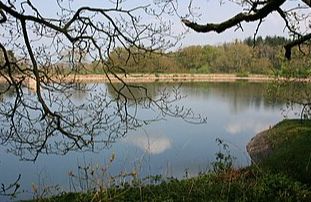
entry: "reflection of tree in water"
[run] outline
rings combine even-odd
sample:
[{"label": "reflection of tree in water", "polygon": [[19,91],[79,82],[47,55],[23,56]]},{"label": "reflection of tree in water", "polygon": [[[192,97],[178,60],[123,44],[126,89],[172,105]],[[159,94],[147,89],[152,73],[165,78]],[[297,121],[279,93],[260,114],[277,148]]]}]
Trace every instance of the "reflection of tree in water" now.
[{"label": "reflection of tree in water", "polygon": [[[211,96],[214,97],[219,97],[226,102],[229,103],[233,111],[238,112],[248,108],[250,105],[256,109],[260,109],[261,107],[268,108],[275,107],[280,108],[286,103],[286,99],[276,98],[269,93],[271,88],[272,83],[262,83],[248,82],[242,81],[240,82],[186,82],[181,85],[181,95],[207,98]],[[173,88],[180,85],[175,83],[152,83],[148,84],[144,84],[144,86],[147,90],[148,96],[155,98],[161,93],[161,90],[166,89]],[[145,93],[144,89],[134,88],[132,92],[134,95],[138,97]],[[108,88],[108,92],[116,97],[117,94],[110,85]],[[123,93],[129,97],[132,95],[126,90],[122,90]],[[115,84],[117,89],[119,89],[123,86],[120,84]]]},{"label": "reflection of tree in water", "polygon": [[127,87],[125,85],[121,83],[117,83],[107,84],[107,88],[109,95],[116,99],[119,96],[121,100],[120,93],[124,95],[123,96],[127,98],[129,102],[138,102],[138,103],[146,99],[150,99],[154,100],[156,98],[167,89],[171,89],[178,85],[177,84],[163,83],[159,83],[154,83],[134,84],[128,84]]},{"label": "reflection of tree in water", "polygon": [[[7,145],[8,151],[27,160],[35,160],[40,153],[66,154],[67,152],[77,150],[86,150],[97,151],[106,147],[110,147],[113,142],[126,135],[128,131],[136,129],[166,116],[172,116],[196,122],[204,121],[201,117],[193,114],[190,109],[174,104],[181,99],[178,90],[171,89],[158,91],[159,87],[156,85],[146,85],[147,87],[123,84],[100,84],[96,85],[90,84],[81,84],[73,86],[65,91],[61,93],[57,91],[43,91],[42,95],[44,99],[48,100],[47,104],[52,111],[57,115],[59,113],[63,114],[63,127],[70,131],[69,136],[76,133],[78,140],[74,143],[70,144],[63,139],[55,129],[54,120],[41,122],[34,120],[40,120],[44,116],[44,112],[40,110],[40,104],[33,93],[23,87],[23,102],[18,103],[19,108],[14,109],[15,99],[15,95],[11,98],[6,99],[0,103],[0,110],[14,111],[15,116],[0,116],[0,121],[2,125],[1,133],[2,143]],[[14,126],[14,136],[10,132],[11,128],[10,123],[11,118],[15,124]],[[74,123],[75,127],[70,126]],[[144,109],[143,113],[139,112]]]},{"label": "reflection of tree in water", "polygon": [[[0,24],[8,29],[1,30],[1,37],[0,50],[4,60],[1,64],[1,77],[14,91],[14,96],[0,102],[0,143],[4,144],[13,153],[17,155],[22,159],[34,160],[42,153],[66,154],[71,151],[93,150],[104,147],[115,139],[126,134],[128,130],[144,125],[146,121],[136,117],[136,112],[131,113],[127,108],[136,106],[127,95],[121,94],[115,98],[107,97],[107,91],[94,93],[90,91],[82,90],[82,93],[77,93],[77,88],[73,85],[76,81],[76,75],[82,73],[89,73],[96,69],[110,80],[117,76],[113,70],[122,70],[122,67],[108,60],[113,50],[117,47],[125,48],[129,56],[136,53],[128,48],[132,47],[143,52],[151,52],[155,50],[164,51],[176,45],[181,36],[174,36],[168,19],[159,19],[158,11],[165,16],[169,14],[159,9],[158,5],[129,5],[120,0],[95,5],[81,4],[77,1],[51,1],[54,16],[52,18],[45,15],[44,9],[49,8],[30,1],[0,1]],[[147,99],[146,105],[150,111],[160,111],[162,115],[186,118],[187,112],[171,108],[171,104],[179,97],[170,97],[163,93],[157,100]],[[35,91],[31,92],[24,87],[27,79],[35,84]],[[18,53],[18,61],[11,60],[10,53]],[[149,21],[142,20],[142,16],[148,16]]]},{"label": "reflection of tree in water", "polygon": [[74,86],[74,88],[72,90],[72,98],[78,100],[82,100],[86,98],[89,92],[93,90],[95,87],[95,85],[91,84],[93,85],[88,85],[84,83],[77,83],[73,84]]},{"label": "reflection of tree in water", "polygon": [[269,97],[277,101],[281,101],[286,104],[286,111],[293,111],[302,118],[310,118],[311,116],[311,84],[307,82],[297,82],[282,81],[278,82],[274,82],[270,87],[269,93]]},{"label": "reflection of tree in water", "polygon": [[[228,103],[233,111],[238,112],[250,106],[257,109],[276,107],[281,108],[284,104],[288,102],[290,96],[291,100],[296,99],[295,103],[302,100],[307,102],[311,99],[301,99],[302,96],[308,97],[308,90],[311,86],[310,84],[301,84],[276,86],[272,83],[230,82],[218,83],[220,82],[204,82],[200,83],[183,83],[179,89],[179,84],[173,83],[157,83],[143,84],[143,88],[140,84],[123,85],[122,83],[104,84],[98,84],[93,88],[93,84],[81,85],[79,91],[72,90],[65,94],[54,94],[44,93],[45,97],[52,96],[57,99],[57,102],[49,102],[51,110],[64,114],[64,121],[75,123],[77,127],[71,128],[71,132],[77,134],[81,134],[87,143],[92,142],[95,148],[96,143],[104,143],[100,145],[105,147],[118,138],[126,134],[128,130],[135,129],[159,117],[170,116],[185,118],[202,118],[193,116],[191,110],[188,111],[182,104],[186,105],[183,101],[179,106],[173,101],[177,101],[184,96],[189,96],[206,99],[210,97],[215,97]],[[21,145],[30,140],[26,138],[32,138],[38,142],[38,146],[34,152],[23,153],[24,158],[36,158],[38,154],[43,151],[40,146],[42,142],[46,145],[43,149],[49,153],[68,153],[66,149],[72,145],[64,144],[59,136],[50,136],[48,140],[43,136],[39,135],[47,126],[53,133],[53,128],[50,122],[46,122],[45,125],[39,122],[33,123],[32,127],[26,127],[27,122],[13,120],[17,123],[16,128],[20,134],[32,134],[28,136],[18,136],[12,143],[20,141]],[[23,102],[35,109],[33,112],[27,113],[22,107],[15,112],[19,115],[31,120],[36,120],[41,118],[42,114],[34,112],[39,106],[33,95],[25,95]],[[5,131],[9,126],[7,119],[11,117],[5,117],[1,120],[4,139],[10,134]],[[145,108],[154,109],[155,116],[150,119],[145,119],[148,114],[146,110],[140,113],[138,111]],[[6,99],[7,103],[2,103],[2,106],[13,109],[12,103],[14,99]],[[11,152],[21,155],[17,152],[24,151],[23,146]],[[15,95],[11,92],[4,97]],[[68,95],[73,101],[68,103]],[[87,134],[93,134],[90,136],[84,136]],[[77,148],[71,148],[72,151]],[[90,124],[95,121],[95,124]],[[63,125],[69,128],[70,126]]]},{"label": "reflection of tree in water", "polygon": [[[73,86],[71,90],[71,94],[72,98],[77,100],[81,100],[85,99],[90,91],[92,91],[95,85],[89,85],[81,83],[72,84]],[[10,86],[5,83],[0,83],[0,101],[6,98],[10,99],[14,97],[16,94],[13,88],[12,87],[8,88]],[[25,87],[25,91],[24,93],[35,96],[35,91],[32,90]]]},{"label": "reflection of tree in water", "polygon": [[0,101],[4,100],[3,99],[8,97],[9,98],[15,96],[14,90],[11,88],[7,88],[10,86],[5,83],[0,83]]},{"label": "reflection of tree in water", "polygon": [[[257,82],[239,81],[237,82],[186,82],[181,85],[181,95],[206,98],[211,97],[220,97],[224,102],[230,103],[231,109],[235,112],[243,111],[245,109],[251,106],[258,110],[262,107],[266,109],[269,108],[276,108],[280,109],[285,105],[291,103],[311,103],[311,95],[307,89],[311,89],[311,85],[306,83],[297,83],[299,82],[291,83],[287,82],[283,83],[269,82]],[[163,89],[173,88],[179,85],[175,83],[151,83],[149,84],[144,84],[144,88],[140,88],[137,86],[131,88],[131,94],[126,88],[122,88],[122,84],[114,84],[115,88],[120,90],[128,98],[131,103],[135,100],[130,98],[134,95],[136,98],[143,97],[146,92],[149,97],[154,99],[160,94]],[[111,85],[107,85],[108,93],[114,97],[118,95]]]},{"label": "reflection of tree in water", "polygon": [[255,107],[255,109],[260,109],[260,107],[269,108],[274,107],[278,107],[282,106],[285,102],[281,100],[271,99],[268,94],[270,86],[270,83],[259,83],[243,81],[236,82],[213,82],[187,83],[183,84],[184,90],[184,94],[189,95],[194,95],[204,97],[214,96],[219,97],[226,102],[229,103],[232,108],[232,110],[236,112],[241,111],[251,106]]}]

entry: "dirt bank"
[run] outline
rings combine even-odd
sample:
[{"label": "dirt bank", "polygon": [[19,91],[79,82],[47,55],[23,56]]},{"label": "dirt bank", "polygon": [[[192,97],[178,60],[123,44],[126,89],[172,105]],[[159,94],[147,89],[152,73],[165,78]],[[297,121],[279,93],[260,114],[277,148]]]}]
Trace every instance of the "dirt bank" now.
[{"label": "dirt bank", "polygon": [[223,82],[227,81],[227,82],[240,80],[259,81],[257,82],[264,81],[270,81],[275,79],[269,76],[261,75],[251,75],[247,77],[239,77],[233,74],[129,74],[125,75],[120,74],[114,75],[108,75],[108,77],[105,75],[91,75],[79,75],[67,77],[66,80],[70,80],[74,79],[79,82],[86,82],[84,83],[93,82],[123,82],[121,81],[132,83],[140,83],[163,82],[193,82],[208,81]]},{"label": "dirt bank", "polygon": [[246,148],[251,158],[253,163],[257,163],[259,162],[271,154],[272,150],[271,144],[269,143],[268,138],[269,129],[264,131],[263,131],[255,135],[255,137],[253,137],[247,145]]}]

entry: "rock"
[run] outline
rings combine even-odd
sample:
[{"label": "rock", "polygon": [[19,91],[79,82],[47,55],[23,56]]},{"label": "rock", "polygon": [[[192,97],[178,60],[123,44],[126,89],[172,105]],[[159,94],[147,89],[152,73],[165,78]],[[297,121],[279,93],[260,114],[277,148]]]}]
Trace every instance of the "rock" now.
[{"label": "rock", "polygon": [[259,133],[253,137],[247,145],[246,148],[252,160],[252,163],[258,163],[267,157],[272,153],[272,147],[268,140],[267,136],[268,134],[269,129]]}]

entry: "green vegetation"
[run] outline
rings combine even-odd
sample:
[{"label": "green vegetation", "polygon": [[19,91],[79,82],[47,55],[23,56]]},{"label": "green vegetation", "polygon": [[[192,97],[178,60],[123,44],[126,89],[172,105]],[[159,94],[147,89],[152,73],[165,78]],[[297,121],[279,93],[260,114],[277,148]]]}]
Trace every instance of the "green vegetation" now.
[{"label": "green vegetation", "polygon": [[118,189],[111,189],[104,191],[89,193],[80,193],[76,194],[72,193],[65,194],[52,198],[40,201],[56,201],[60,202],[73,201],[81,202],[90,201],[270,201],[311,201],[311,192],[307,187],[300,183],[292,180],[282,175],[268,173],[262,174],[258,173],[254,173],[252,169],[248,169],[249,170],[235,171],[231,170],[224,173],[212,173],[198,176],[194,178],[183,180],[179,180],[173,179],[158,185],[137,186],[125,187]]},{"label": "green vegetation", "polygon": [[[201,46],[193,46],[185,47],[173,52],[165,52],[159,51],[151,52],[132,47],[126,48],[116,48],[110,53],[109,58],[106,62],[109,66],[109,70],[98,61],[88,62],[84,58],[74,71],[83,74],[104,74],[108,72],[121,73],[150,73],[154,74],[163,73],[189,73],[193,74],[210,73],[230,73],[235,74],[240,77],[246,77],[250,74],[261,74],[292,77],[308,77],[311,73],[310,68],[311,64],[311,60],[308,55],[302,53],[310,51],[307,47],[301,46],[299,48],[293,48],[290,62],[284,56],[284,45],[290,41],[284,37],[274,36],[272,37],[268,36],[264,38],[259,36],[255,41],[250,37],[242,41],[237,40],[233,42],[213,46],[209,45]],[[68,60],[67,56],[56,64],[58,73],[68,74],[74,70],[68,67]],[[16,57],[12,51],[8,51],[9,57],[12,62],[12,73],[16,67]],[[4,55],[0,50],[0,64],[4,64]],[[42,70],[46,71],[44,65]]]},{"label": "green vegetation", "polygon": [[263,163],[263,167],[272,171],[276,173],[280,172],[294,179],[302,182],[311,185],[311,121],[307,120],[284,120],[271,129],[268,134],[268,138],[271,143],[273,151],[273,155],[267,159]]},{"label": "green vegetation", "polygon": [[131,184],[127,183],[106,189],[102,187],[96,191],[91,191],[80,193],[64,193],[48,199],[40,199],[39,201],[103,201],[311,201],[311,191],[310,187],[311,181],[310,159],[311,157],[311,121],[297,120],[284,120],[272,128],[268,134],[269,140],[273,148],[273,154],[260,164],[237,170],[232,168],[232,163],[233,159],[230,153],[227,145],[220,140],[217,140],[220,149],[216,156],[216,161],[213,165],[213,170],[206,173],[202,173],[197,177],[180,180],[174,179],[163,179],[159,176],[154,176],[152,184],[143,184],[140,180],[135,180]]},{"label": "green vegetation", "polygon": [[[108,187],[96,187],[77,193],[63,193],[50,198],[37,197],[37,201],[207,201],[311,201],[311,121],[305,120],[284,120],[272,128],[267,135],[274,153],[259,164],[241,169],[232,169],[233,159],[223,142],[218,140],[221,150],[216,156],[216,161],[213,165],[213,169],[196,177],[179,180],[175,179],[165,179],[160,176],[150,176],[152,182],[138,179],[133,175],[132,181]],[[255,41],[255,46],[252,38],[248,38],[243,41],[237,41],[216,46],[192,46],[181,49],[175,52],[165,53],[160,52],[152,53],[132,48],[129,53],[127,49],[117,48],[111,53],[109,62],[113,63],[111,71],[117,72],[140,73],[154,73],[157,78],[162,73],[233,73],[239,77],[247,77],[251,74],[273,74],[278,76],[299,77],[308,77],[311,73],[310,69],[311,61],[307,56],[301,56],[298,50],[293,50],[291,62],[284,59],[282,45],[289,41],[282,37],[258,37]],[[305,83],[286,83],[275,85],[270,89],[273,98],[287,100],[291,103],[297,103],[303,106],[310,103],[309,85]],[[91,73],[103,75],[106,71],[94,63],[81,69],[80,73],[85,74]],[[226,94],[230,94],[232,85],[240,85],[244,88],[245,83],[228,84]],[[306,110],[301,112],[303,118],[310,118],[310,112]],[[10,57],[13,64],[16,60],[14,54],[10,51]],[[0,64],[4,62],[2,53],[0,55]],[[248,90],[252,91],[252,85],[247,83]],[[236,97],[244,98],[233,91]],[[301,89],[306,92],[301,94]]]},{"label": "green vegetation", "polygon": [[6,56],[8,59],[10,63],[10,70],[6,68],[2,68],[3,65],[4,67],[4,65],[6,61],[5,62],[5,57],[4,53],[2,49],[0,49],[0,73],[4,74],[8,74],[9,72],[12,73],[16,73],[17,64],[16,66],[17,60],[15,56],[13,51],[11,50],[9,50],[5,53],[7,54]]},{"label": "green vegetation", "polygon": [[[306,77],[310,75],[310,70],[311,60],[307,55],[303,55],[301,51],[308,51],[308,48],[301,46],[300,51],[297,49],[292,49],[292,58],[289,62],[284,56],[284,50],[283,45],[290,41],[286,38],[277,36],[271,37],[268,36],[264,38],[258,37],[254,42],[253,38],[248,38],[243,41],[236,41],[215,46],[208,45],[202,46],[191,46],[180,49],[174,52],[165,53],[163,52],[148,52],[135,48],[117,48],[110,54],[110,58],[108,62],[113,64],[112,71],[121,73],[125,71],[128,73],[231,73],[239,75],[243,77],[249,74],[263,74],[294,77]],[[102,72],[103,68],[94,61],[93,64],[83,69],[82,73],[93,73],[97,74]]]}]

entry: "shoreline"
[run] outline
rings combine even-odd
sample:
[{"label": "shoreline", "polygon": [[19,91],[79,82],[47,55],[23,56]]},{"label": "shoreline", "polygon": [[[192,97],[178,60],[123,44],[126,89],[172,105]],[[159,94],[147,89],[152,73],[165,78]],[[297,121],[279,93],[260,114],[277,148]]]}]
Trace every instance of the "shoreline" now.
[{"label": "shoreline", "polygon": [[[239,77],[234,74],[188,74],[184,74],[178,73],[175,74],[171,73],[167,74],[128,74],[127,75],[121,74],[115,74],[118,76],[111,75],[113,74],[108,75],[111,82],[122,82],[117,78],[118,77],[125,82],[132,83],[141,83],[164,82],[206,82],[210,81],[219,82],[234,82],[238,80],[247,80],[261,82],[274,80],[275,78],[264,75],[251,75],[247,77]],[[83,82],[110,82],[106,75],[101,75],[91,74],[89,75],[76,75],[75,77],[76,81]],[[73,77],[69,77],[69,79],[73,79]]]},{"label": "shoreline", "polygon": [[271,144],[268,139],[269,132],[270,128],[259,132],[253,137],[251,139],[247,144],[246,147],[247,152],[249,155],[251,159],[252,163],[258,164],[259,163],[263,160],[270,156],[272,152],[272,148]]},{"label": "shoreline", "polygon": [[[133,74],[96,74],[86,74],[66,75],[53,78],[52,79],[57,81],[67,83],[65,82],[90,83],[109,83],[107,82],[115,83],[119,83],[123,82],[128,83],[142,83],[165,82],[167,83],[172,82],[232,82],[241,81],[260,82],[281,81],[304,82],[311,82],[311,78],[295,78],[275,77],[271,75],[267,75],[251,74],[244,77],[238,76],[235,74],[198,74],[182,73],[154,74],[137,73]],[[26,79],[26,83],[32,83],[36,81],[31,78]],[[4,83],[7,81],[2,77],[0,75],[0,83]],[[18,74],[16,77],[19,78]]]}]

